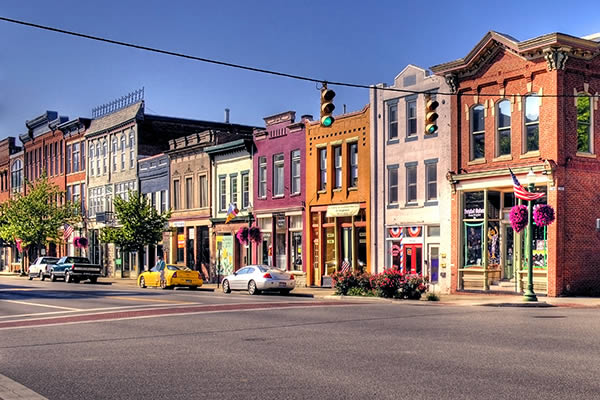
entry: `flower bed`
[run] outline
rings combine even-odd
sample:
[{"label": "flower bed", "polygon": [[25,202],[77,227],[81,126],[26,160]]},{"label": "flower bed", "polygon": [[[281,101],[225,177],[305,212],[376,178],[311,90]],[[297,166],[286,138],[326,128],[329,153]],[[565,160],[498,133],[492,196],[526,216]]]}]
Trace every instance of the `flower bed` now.
[{"label": "flower bed", "polygon": [[405,275],[401,272],[395,269],[388,269],[378,274],[371,274],[367,273],[355,274],[350,271],[342,272],[335,272],[332,277],[336,295],[350,295],[375,296],[387,298],[410,299],[420,299],[422,294],[428,290],[428,278],[417,275]]}]

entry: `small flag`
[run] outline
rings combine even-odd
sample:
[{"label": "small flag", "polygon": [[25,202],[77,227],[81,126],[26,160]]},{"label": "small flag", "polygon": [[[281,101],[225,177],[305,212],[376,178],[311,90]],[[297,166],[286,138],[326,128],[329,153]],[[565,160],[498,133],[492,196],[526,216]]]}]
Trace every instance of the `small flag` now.
[{"label": "small flag", "polygon": [[227,217],[225,222],[226,224],[230,222],[232,219],[236,217],[239,212],[235,204],[231,203],[230,204],[227,213]]},{"label": "small flag", "polygon": [[530,192],[521,185],[516,177],[510,168],[509,169],[513,183],[513,187],[514,193],[516,197],[523,200],[530,201],[538,199],[544,196],[544,193],[536,193]]},{"label": "small flag", "polygon": [[346,258],[342,263],[341,266],[341,272],[344,273],[348,271],[350,267],[350,264]]},{"label": "small flag", "polygon": [[63,235],[63,239],[66,240],[69,238],[72,233],[74,228],[70,225],[66,223],[65,223],[63,227],[64,230]]}]

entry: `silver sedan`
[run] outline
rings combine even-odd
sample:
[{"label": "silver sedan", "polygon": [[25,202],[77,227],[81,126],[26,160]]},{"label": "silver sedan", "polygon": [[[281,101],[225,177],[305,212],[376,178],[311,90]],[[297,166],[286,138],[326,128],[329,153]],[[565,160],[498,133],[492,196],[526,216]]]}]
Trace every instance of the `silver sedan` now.
[{"label": "silver sedan", "polygon": [[283,294],[288,294],[291,290],[295,288],[295,280],[293,274],[280,269],[272,268],[266,265],[251,265],[240,269],[232,274],[225,277],[222,282],[223,292],[228,294],[233,290],[247,290],[250,295],[257,294],[264,290],[276,290]]}]

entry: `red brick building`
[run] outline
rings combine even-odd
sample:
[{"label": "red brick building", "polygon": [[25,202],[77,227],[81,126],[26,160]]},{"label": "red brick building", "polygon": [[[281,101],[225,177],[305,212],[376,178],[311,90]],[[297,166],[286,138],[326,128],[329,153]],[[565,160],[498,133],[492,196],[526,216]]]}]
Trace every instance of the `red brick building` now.
[{"label": "red brick building", "polygon": [[596,228],[600,196],[596,187],[600,177],[600,114],[598,110],[598,94],[600,90],[600,35],[581,38],[559,33],[554,33],[523,41],[490,31],[464,58],[432,67],[433,72],[445,77],[455,95],[449,96],[452,103],[452,165],[447,177],[452,187],[452,241],[454,246],[451,257],[452,291],[473,289],[522,291],[526,281],[524,235],[514,232],[509,223],[510,208],[516,203],[508,167],[512,168],[522,184],[527,184],[526,175],[532,170],[535,174],[535,190],[546,193],[538,202],[550,204],[556,211],[556,221],[547,227],[534,227],[533,232],[534,287],[536,292],[554,296],[572,293],[600,293],[600,253],[600,233]]}]

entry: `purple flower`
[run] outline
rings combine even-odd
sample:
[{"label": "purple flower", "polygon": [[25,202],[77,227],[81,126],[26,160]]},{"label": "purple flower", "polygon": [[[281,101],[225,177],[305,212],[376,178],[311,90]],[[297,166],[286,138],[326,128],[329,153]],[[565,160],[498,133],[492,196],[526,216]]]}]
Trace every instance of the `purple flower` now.
[{"label": "purple flower", "polygon": [[238,240],[241,244],[247,244],[248,240],[248,228],[246,227],[241,227],[236,234],[236,236]]},{"label": "purple flower", "polygon": [[555,219],[555,215],[554,210],[551,206],[546,204],[542,205],[540,204],[533,207],[533,217],[535,222],[537,226],[546,226],[552,223]]},{"label": "purple flower", "polygon": [[528,211],[526,206],[522,205],[516,205],[511,208],[510,215],[510,221],[511,225],[515,232],[520,232],[524,230],[528,223]]}]

